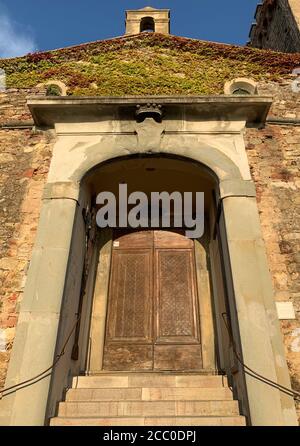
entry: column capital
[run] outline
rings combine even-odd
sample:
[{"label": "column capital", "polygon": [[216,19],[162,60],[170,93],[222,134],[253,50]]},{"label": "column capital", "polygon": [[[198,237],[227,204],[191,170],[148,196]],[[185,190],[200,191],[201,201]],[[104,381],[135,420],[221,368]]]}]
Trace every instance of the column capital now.
[{"label": "column capital", "polygon": [[232,180],[225,180],[221,181],[219,185],[220,189],[220,198],[223,199],[229,197],[245,197],[256,198],[256,190],[254,182],[251,180],[234,179]]},{"label": "column capital", "polygon": [[78,202],[80,190],[80,186],[79,183],[71,182],[57,182],[53,183],[47,183],[44,188],[42,200],[60,199],[66,199],[73,200]]}]

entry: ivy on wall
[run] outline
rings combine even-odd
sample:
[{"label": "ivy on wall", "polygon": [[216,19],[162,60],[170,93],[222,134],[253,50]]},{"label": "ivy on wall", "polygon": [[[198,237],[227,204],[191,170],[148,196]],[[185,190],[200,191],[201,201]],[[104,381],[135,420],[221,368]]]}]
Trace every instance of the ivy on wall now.
[{"label": "ivy on wall", "polygon": [[246,47],[240,47],[152,33],[144,33],[136,36],[116,38],[52,51],[36,53],[19,58],[0,60],[0,68],[5,70],[7,77],[7,87],[21,89],[34,87],[40,83],[51,80],[60,80],[68,86],[68,95],[112,95],[117,96],[129,94],[139,95],[156,94],[178,94],[193,95],[222,94],[225,82],[236,77],[250,77],[256,80],[268,80],[275,81],[291,74],[295,67],[300,67],[300,54],[286,54]]}]

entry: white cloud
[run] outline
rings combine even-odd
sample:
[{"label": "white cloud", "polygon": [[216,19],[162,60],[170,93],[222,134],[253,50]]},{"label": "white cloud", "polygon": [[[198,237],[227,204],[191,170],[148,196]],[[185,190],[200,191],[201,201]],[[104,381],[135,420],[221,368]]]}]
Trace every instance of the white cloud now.
[{"label": "white cloud", "polygon": [[21,56],[26,54],[30,52],[36,51],[36,45],[34,40],[30,33],[22,28],[19,24],[13,21],[8,15],[4,13],[0,13],[0,58],[7,58]]}]

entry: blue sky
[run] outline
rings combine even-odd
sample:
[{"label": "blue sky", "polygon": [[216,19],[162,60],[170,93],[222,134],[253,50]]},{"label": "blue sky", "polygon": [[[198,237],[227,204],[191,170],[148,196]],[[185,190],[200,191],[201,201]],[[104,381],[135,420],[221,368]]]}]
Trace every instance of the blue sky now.
[{"label": "blue sky", "polygon": [[110,0],[106,1],[100,0],[0,0],[0,57],[11,57],[25,54],[32,51],[53,49],[121,35],[124,35],[124,18],[126,9],[138,9],[150,5],[154,7],[171,9],[171,33],[177,35],[212,41],[239,44],[244,45],[247,40],[250,27],[258,0],[148,0]]}]

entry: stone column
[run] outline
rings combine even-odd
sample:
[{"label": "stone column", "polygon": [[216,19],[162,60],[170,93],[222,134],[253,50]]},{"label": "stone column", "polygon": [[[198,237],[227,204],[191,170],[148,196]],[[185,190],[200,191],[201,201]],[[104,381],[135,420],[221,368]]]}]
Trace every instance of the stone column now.
[{"label": "stone column", "polygon": [[108,229],[102,229],[100,233],[100,244],[99,259],[96,277],[92,311],[90,335],[91,341],[88,374],[94,374],[99,373],[102,369],[103,363],[104,345],[105,337],[106,319],[108,299],[109,278],[112,250],[112,230]]},{"label": "stone column", "polygon": [[[37,236],[33,251],[24,294],[20,309],[19,319],[8,371],[5,387],[14,385],[36,376],[52,364],[55,356],[61,309],[64,293],[64,289],[76,209],[78,205],[78,190],[76,185],[59,183],[55,185],[47,185],[45,189]],[[0,425],[18,425],[41,426],[45,424],[46,409],[50,385],[51,373],[48,377],[3,398],[0,402]]]},{"label": "stone column", "polygon": [[[250,181],[239,181],[235,183],[221,183],[221,197],[223,201],[224,219],[232,279],[237,318],[243,358],[245,364],[260,374],[282,385],[290,388],[290,381],[273,294],[272,285],[261,231],[257,204]],[[246,380],[251,420],[253,426],[266,425],[297,425],[297,420],[293,398],[289,397],[264,383],[247,375]]]},{"label": "stone column", "polygon": [[197,281],[200,324],[202,355],[203,369],[210,370],[216,370],[215,347],[215,337],[213,320],[212,305],[211,292],[209,280],[209,273],[207,265],[208,247],[207,248],[208,242],[204,239],[195,240],[195,257]]}]

